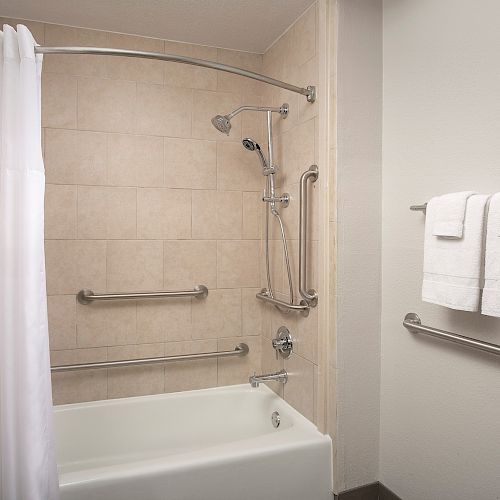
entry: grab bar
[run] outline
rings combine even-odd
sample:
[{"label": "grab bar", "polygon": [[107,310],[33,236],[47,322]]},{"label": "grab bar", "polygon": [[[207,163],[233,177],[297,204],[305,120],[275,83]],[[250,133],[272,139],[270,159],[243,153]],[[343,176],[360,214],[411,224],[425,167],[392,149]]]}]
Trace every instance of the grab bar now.
[{"label": "grab bar", "polygon": [[309,306],[316,307],[318,300],[318,295],[316,290],[312,289],[307,289],[307,222],[308,215],[307,197],[307,182],[310,178],[313,183],[318,179],[319,171],[317,165],[311,165],[308,170],[303,173],[300,179],[300,192],[299,203],[300,207],[299,228],[299,292]]},{"label": "grab bar", "polygon": [[453,333],[420,324],[422,323],[419,317],[416,313],[407,313],[402,324],[406,329],[412,333],[420,333],[439,338],[461,345],[484,351],[493,354],[500,355],[500,345],[489,343]]},{"label": "grab bar", "polygon": [[207,287],[203,285],[198,285],[193,290],[179,291],[168,291],[146,292],[121,293],[103,294],[96,294],[91,290],[80,290],[77,295],[77,299],[80,304],[87,305],[94,301],[128,300],[160,299],[165,298],[190,297],[203,298],[207,297],[208,293]]},{"label": "grab bar", "polygon": [[266,302],[268,302],[280,308],[284,308],[293,311],[300,311],[306,318],[309,314],[310,307],[304,299],[298,305],[289,303],[269,296],[264,288],[261,292],[256,294],[256,298]]},{"label": "grab bar", "polygon": [[244,356],[248,354],[249,350],[248,344],[241,343],[235,346],[234,350],[193,354],[179,355],[149,358],[100,362],[68,365],[51,366],[51,372],[60,372],[91,369],[133,366],[180,361],[204,359],[237,356]]}]

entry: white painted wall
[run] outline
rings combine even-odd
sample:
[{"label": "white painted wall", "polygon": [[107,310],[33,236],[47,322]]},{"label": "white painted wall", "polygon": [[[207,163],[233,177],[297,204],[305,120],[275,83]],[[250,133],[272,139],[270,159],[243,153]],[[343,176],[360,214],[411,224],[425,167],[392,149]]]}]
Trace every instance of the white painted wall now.
[{"label": "white painted wall", "polygon": [[337,23],[337,194],[338,259],[336,332],[337,336],[337,401],[336,464],[336,491],[342,491],[378,480],[380,359],[381,212],[382,66],[382,0],[338,0]]},{"label": "white painted wall", "polygon": [[420,313],[423,323],[496,343],[500,343],[500,320],[471,313],[463,313],[424,303],[420,299],[424,218],[422,214],[409,212],[408,205],[425,202],[435,194],[471,189],[486,192],[500,191],[500,3],[496,0],[473,2],[462,0],[384,0],[383,203],[383,240],[381,426],[380,480],[405,500],[491,500],[500,498],[500,366],[497,358],[434,340],[410,335],[401,325],[405,313],[411,311]]}]

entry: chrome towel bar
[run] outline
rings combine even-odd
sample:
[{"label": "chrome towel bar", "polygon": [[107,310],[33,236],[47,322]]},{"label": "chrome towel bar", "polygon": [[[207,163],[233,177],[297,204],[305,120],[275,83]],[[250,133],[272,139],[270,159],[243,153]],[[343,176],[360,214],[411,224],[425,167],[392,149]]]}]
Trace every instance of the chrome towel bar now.
[{"label": "chrome towel bar", "polygon": [[420,211],[425,213],[427,208],[427,203],[423,203],[425,204],[418,205],[414,205],[410,206],[410,210],[413,211]]},{"label": "chrome towel bar", "polygon": [[487,352],[493,354],[500,355],[500,345],[489,343],[453,333],[420,324],[422,323],[419,317],[416,313],[407,313],[402,324],[406,329],[412,333],[420,333],[439,338],[458,344]]},{"label": "chrome towel bar", "polygon": [[138,292],[127,293],[95,294],[93,291],[84,289],[77,293],[77,299],[80,304],[87,305],[94,301],[130,300],[158,299],[171,298],[188,297],[205,298],[208,294],[208,290],[206,286],[202,285],[198,285],[193,290],[177,291]]},{"label": "chrome towel bar", "polygon": [[249,351],[248,344],[241,343],[235,346],[234,350],[193,354],[179,355],[149,358],[100,362],[69,365],[63,365],[50,367],[52,372],[60,372],[93,369],[106,368],[121,367],[156,364],[179,361],[195,360],[204,359],[247,355]]},{"label": "chrome towel bar", "polygon": [[256,298],[263,301],[270,303],[280,308],[289,310],[290,311],[297,311],[301,312],[303,316],[307,317],[309,314],[310,307],[304,299],[298,305],[289,303],[269,296],[266,289],[263,289],[261,292],[256,294]]},{"label": "chrome towel bar", "polygon": [[307,289],[307,224],[308,214],[307,195],[308,179],[315,183],[318,178],[319,172],[317,165],[311,165],[308,170],[303,173],[300,178],[299,215],[299,292],[309,306],[316,307],[318,300],[318,295],[316,290],[312,289]]}]

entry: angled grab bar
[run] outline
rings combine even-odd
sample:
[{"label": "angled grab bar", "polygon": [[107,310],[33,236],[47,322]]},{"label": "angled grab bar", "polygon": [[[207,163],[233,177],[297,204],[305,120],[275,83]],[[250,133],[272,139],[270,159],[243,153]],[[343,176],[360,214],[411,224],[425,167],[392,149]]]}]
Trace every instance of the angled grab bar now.
[{"label": "angled grab bar", "polygon": [[487,352],[493,354],[500,355],[500,345],[490,343],[478,340],[468,337],[427,326],[421,324],[421,321],[419,317],[416,313],[407,313],[402,324],[406,329],[412,333],[419,333],[439,338],[458,344]]},{"label": "angled grab bar", "polygon": [[311,165],[308,170],[303,173],[300,179],[300,194],[299,203],[300,207],[299,226],[299,293],[310,307],[316,307],[318,302],[318,295],[316,290],[312,289],[307,289],[307,230],[308,208],[307,200],[308,196],[307,192],[308,180],[315,183],[319,175],[319,170],[317,165]]},{"label": "angled grab bar", "polygon": [[159,299],[170,298],[187,297],[206,298],[208,294],[208,290],[206,286],[202,285],[198,285],[193,290],[175,291],[140,292],[124,293],[96,294],[91,290],[81,290],[77,295],[77,299],[80,304],[85,305],[89,304],[94,301],[130,300]]},{"label": "angled grab bar", "polygon": [[244,356],[248,354],[249,350],[248,344],[240,343],[232,350],[228,351],[210,352],[194,354],[179,355],[149,358],[100,362],[69,365],[62,365],[50,367],[52,372],[61,372],[82,370],[89,369],[108,368],[155,364],[178,361],[194,360],[224,357],[237,356]]},{"label": "angled grab bar", "polygon": [[263,301],[270,303],[276,306],[281,309],[286,309],[287,311],[282,312],[296,311],[301,312],[303,316],[307,317],[309,314],[310,307],[304,299],[298,304],[292,304],[269,296],[266,289],[263,289],[262,291],[256,294],[256,298]]}]

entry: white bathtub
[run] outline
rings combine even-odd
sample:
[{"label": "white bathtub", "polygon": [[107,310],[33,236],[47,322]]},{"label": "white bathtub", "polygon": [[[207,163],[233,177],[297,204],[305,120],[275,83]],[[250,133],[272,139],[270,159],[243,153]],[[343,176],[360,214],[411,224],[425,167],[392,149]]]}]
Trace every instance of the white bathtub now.
[{"label": "white bathtub", "polygon": [[[65,405],[55,407],[55,421],[58,446],[58,459],[62,500],[308,500],[332,500],[331,470],[331,439],[319,432],[316,427],[265,386],[253,390],[248,384],[180,393]],[[271,416],[274,411],[279,411],[281,422],[278,428],[273,427]]]}]

